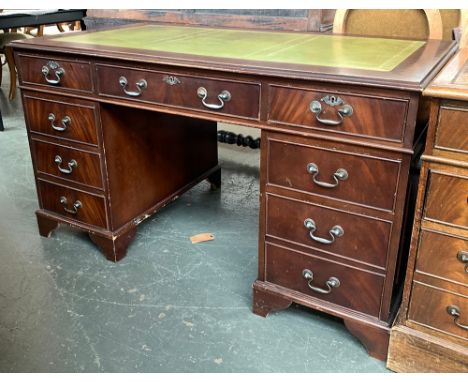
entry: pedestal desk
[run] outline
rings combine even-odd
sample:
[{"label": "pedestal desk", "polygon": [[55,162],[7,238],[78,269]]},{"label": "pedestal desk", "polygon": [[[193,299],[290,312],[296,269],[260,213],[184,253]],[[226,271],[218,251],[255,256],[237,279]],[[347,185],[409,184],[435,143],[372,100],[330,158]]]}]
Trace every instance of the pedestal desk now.
[{"label": "pedestal desk", "polygon": [[457,54],[424,92],[425,97],[432,97],[429,133],[423,158],[413,233],[402,304],[396,327],[392,328],[388,362],[388,367],[395,371],[408,372],[468,372],[468,49],[464,49]]},{"label": "pedestal desk", "polygon": [[206,177],[215,187],[220,185],[220,171],[217,159],[216,121],[245,125],[262,129],[260,190],[259,271],[254,287],[253,312],[265,316],[272,310],[285,308],[294,302],[343,318],[347,328],[365,344],[371,356],[386,358],[389,330],[397,300],[398,270],[403,262],[400,254],[410,167],[414,152],[413,145],[425,122],[420,93],[455,50],[453,42],[396,40],[345,36],[152,25],[138,25],[129,27],[18,42],[14,45],[40,207],[37,214],[40,235],[47,236],[61,223],[85,230],[111,261],[122,259],[139,223]]}]

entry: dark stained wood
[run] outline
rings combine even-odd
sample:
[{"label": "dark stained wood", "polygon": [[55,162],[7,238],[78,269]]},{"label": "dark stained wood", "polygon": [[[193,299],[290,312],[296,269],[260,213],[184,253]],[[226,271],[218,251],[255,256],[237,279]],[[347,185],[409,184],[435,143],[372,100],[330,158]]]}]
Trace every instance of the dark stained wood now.
[{"label": "dark stained wood", "polygon": [[[374,316],[379,316],[380,300],[383,284],[383,276],[363,271],[357,268],[352,268],[327,260],[322,257],[308,255],[304,253],[289,250],[285,247],[276,246],[266,242],[266,274],[265,281],[291,289],[316,298]],[[340,286],[336,288],[331,288],[331,293],[325,294],[311,290],[308,286],[308,282],[304,277],[302,272],[307,269],[313,272],[312,286],[317,287],[323,290],[328,290],[326,283],[332,277],[339,278]]]},{"label": "dark stained wood", "polygon": [[57,228],[58,224],[57,220],[53,219],[50,219],[40,214],[36,213],[36,217],[37,219],[39,232],[41,236],[46,237],[50,237],[51,233]]},{"label": "dark stained wood", "polygon": [[208,182],[210,183],[211,189],[212,190],[216,190],[221,188],[221,179],[222,181],[221,174],[221,169],[219,169],[216,171],[207,178]]},{"label": "dark stained wood", "polygon": [[112,209],[111,213],[113,230],[116,230],[153,206],[165,200],[181,188],[217,166],[217,144],[216,125],[210,122],[182,117],[109,105],[102,105],[100,110],[106,156],[106,164]]},{"label": "dark stained wood", "polygon": [[[38,182],[39,187],[38,191],[41,199],[41,208],[67,217],[74,220],[104,228],[108,227],[106,216],[105,199],[97,194],[95,195],[71,188],[61,186],[43,181]],[[73,204],[79,200],[82,205],[75,214],[65,211],[66,208],[74,212]],[[61,197],[65,197],[67,201],[66,206],[60,203]]]},{"label": "dark stained wood", "polygon": [[[227,90],[231,95],[231,100],[225,101],[224,107],[213,112],[220,114],[230,114],[247,118],[259,119],[259,103],[260,85],[253,83],[244,83],[236,81],[222,81],[185,75],[178,72],[170,72],[164,73],[145,70],[137,70],[125,67],[97,65],[98,79],[98,91],[101,96],[121,97],[136,101],[149,102],[207,111],[213,111],[202,104],[202,99],[197,95],[197,91],[200,87],[204,87],[208,94],[206,104],[221,105],[218,95]],[[122,75],[128,80],[127,90],[131,92],[137,92],[136,82],[144,79],[147,83],[147,89],[143,89],[140,96],[136,97],[127,96],[118,81]],[[167,83],[165,79],[169,77],[176,77],[177,83],[172,85]]]},{"label": "dark stained wood", "polygon": [[344,323],[347,329],[362,342],[369,354],[375,358],[385,361],[387,358],[389,339],[390,333],[389,328],[385,328],[374,326],[370,326],[356,320],[344,319]]},{"label": "dark stained wood", "polygon": [[468,263],[464,263],[458,258],[459,252],[466,252],[468,255],[468,238],[460,237],[441,232],[422,230],[420,237],[419,252],[417,262],[417,268],[416,272],[426,274],[454,282],[465,284],[467,280],[467,272],[464,270]]},{"label": "dark stained wood", "polygon": [[[95,111],[97,104],[81,100],[75,100],[68,98],[51,97],[40,93],[35,93],[25,92],[23,95],[23,103],[25,112],[29,122],[28,125],[31,132],[43,134],[55,137],[65,141],[72,141],[86,143],[93,145],[97,145],[96,116]],[[52,124],[48,117],[50,113],[54,114],[56,118],[53,125],[63,129],[62,119],[66,117],[70,117],[70,122],[64,131],[58,131],[53,129]]]},{"label": "dark stained wood", "polygon": [[[101,163],[99,154],[75,149],[65,146],[52,144],[33,139],[33,148],[36,161],[36,167],[37,173],[49,174],[64,180],[83,184],[102,189],[103,187],[103,181],[101,171]],[[62,163],[59,165],[54,161],[57,155],[62,159]],[[68,166],[73,160],[77,163],[76,167]],[[71,173],[64,173],[60,171],[59,167],[68,172],[71,168]]]},{"label": "dark stained wood", "polygon": [[[374,97],[352,93],[348,91],[341,92],[311,89],[295,89],[288,87],[272,86],[270,93],[270,103],[268,119],[269,122],[294,125],[317,129],[322,129],[332,133],[348,134],[355,136],[368,136],[401,142],[403,138],[409,100]],[[317,115],[310,110],[312,101],[319,101],[322,106],[322,112],[319,118],[334,121],[341,121],[337,111],[341,106],[332,107],[320,100],[328,95],[333,95],[339,97],[343,100],[343,104],[350,105],[353,109],[352,115],[343,117],[343,122],[336,126],[327,125],[317,120]]]},{"label": "dark stained wood", "polygon": [[446,175],[432,171],[430,174],[429,184],[426,198],[427,199],[423,217],[429,219],[446,223],[457,226],[468,228],[468,178],[451,175]]},{"label": "dark stained wood", "polygon": [[[319,194],[325,197],[336,198],[371,207],[394,211],[397,187],[401,161],[395,158],[379,158],[377,153],[370,154],[368,148],[366,152],[346,150],[336,145],[328,145],[322,141],[306,141],[278,135],[269,134],[267,140],[269,154],[267,173],[267,182],[271,184],[315,194]],[[339,181],[337,186],[333,188],[327,188],[313,182],[313,175],[307,172],[307,167],[310,162],[317,165],[319,173],[315,180],[335,185],[336,181],[333,175],[340,169],[345,169],[349,178]],[[276,158],[283,158],[279,162]]]},{"label": "dark stained wood", "polygon": [[[66,59],[61,57],[47,56],[40,57],[25,55],[17,55],[15,58],[16,65],[24,67],[21,80],[24,83],[29,83],[43,86],[67,89],[74,89],[75,91],[88,93],[93,91],[93,83],[91,79],[91,66],[89,61],[85,61]],[[51,84],[47,82],[46,77],[42,72],[44,65],[50,69],[47,78],[52,81],[58,81],[57,84]],[[59,81],[56,73],[57,73],[61,69],[65,70]],[[52,62],[56,63],[59,67],[54,69],[48,64]]]},{"label": "dark stained wood", "polygon": [[129,245],[133,239],[136,233],[136,227],[133,228],[123,233],[118,236],[106,237],[100,236],[92,232],[89,232],[89,237],[99,248],[105,255],[108,260],[115,262],[120,261],[127,253],[127,249]]},{"label": "dark stained wood", "polygon": [[267,315],[273,311],[281,310],[289,308],[292,303],[292,300],[283,297],[282,295],[273,293],[265,289],[257,287],[257,284],[254,284],[253,289],[253,313],[263,317],[267,317]]},{"label": "dark stained wood", "polygon": [[[266,235],[280,238],[322,251],[324,257],[329,258],[330,255],[336,262],[341,257],[349,258],[359,262],[375,265],[383,269],[385,268],[391,227],[391,223],[353,214],[347,211],[331,209],[319,205],[306,203],[296,200],[268,194],[266,200],[266,206],[268,213]],[[341,226],[344,232],[343,236],[336,238],[333,244],[322,244],[310,238],[310,230],[305,227],[304,222],[308,218],[313,219],[316,225],[316,230],[312,235],[328,240],[332,238],[329,232],[336,225]]]},{"label": "dark stained wood", "polygon": [[454,335],[466,340],[468,340],[468,329],[457,326],[454,321],[455,317],[448,314],[447,307],[454,305],[458,307],[460,312],[459,324],[468,326],[468,299],[467,295],[468,287],[466,287],[464,294],[458,294],[446,292],[440,290],[429,286],[414,282],[412,290],[412,296],[409,308],[408,319],[423,325],[445,333]]},{"label": "dark stained wood", "polygon": [[[364,342],[372,355],[383,358],[386,341],[398,301],[398,291],[395,275],[398,264],[404,264],[402,231],[415,132],[421,132],[415,121],[425,122],[419,92],[453,53],[454,45],[447,42],[429,42],[391,72],[227,59],[142,50],[65,43],[53,38],[41,38],[25,43],[14,43],[18,66],[41,209],[37,212],[43,234],[55,228],[53,222],[70,225],[86,232],[111,261],[123,258],[137,225],[204,178],[219,187],[220,173],[217,158],[216,121],[234,122],[263,129],[262,140],[260,194],[259,275],[254,285],[254,312],[264,316],[271,310],[284,309],[294,302],[344,319],[352,332]],[[63,154],[85,152],[100,158],[100,168],[103,178],[102,190],[94,189],[89,179],[74,183],[40,168],[48,146],[63,147]],[[347,102],[353,101],[353,115],[344,119],[342,132],[312,122],[301,120],[300,112],[309,113],[310,95],[322,97],[327,94],[338,94]],[[331,182],[330,176],[343,162],[352,177],[343,182],[343,189],[315,191],[308,188],[312,175],[296,173],[296,163],[305,160],[301,172],[309,162],[309,155],[320,165],[320,180]],[[75,113],[71,120],[81,120],[78,134],[69,136],[53,133],[43,119],[51,107],[60,119],[66,112]],[[309,232],[304,226],[305,213],[316,220],[318,237],[326,237],[333,224],[342,224],[346,234],[329,247],[324,244],[310,244]],[[51,60],[56,61],[66,69],[60,86],[46,85],[40,68]],[[307,267],[314,272],[313,284],[325,289],[328,277],[337,276],[342,284],[328,295],[311,291],[301,271]],[[215,104],[221,91],[228,90],[232,97],[220,111],[203,107],[196,91],[201,85],[208,90],[207,102]],[[129,91],[136,91],[135,82],[145,78],[148,86],[138,98],[124,95],[118,80],[123,75],[127,78]],[[64,212],[60,196],[66,196],[68,209],[78,199],[83,203],[76,215]],[[178,77],[180,84],[170,85],[163,81],[165,75]],[[284,121],[272,122],[273,113],[284,116]],[[294,181],[287,182],[288,172]],[[126,35],[123,27],[118,36]],[[330,118],[330,109],[323,115]]]}]

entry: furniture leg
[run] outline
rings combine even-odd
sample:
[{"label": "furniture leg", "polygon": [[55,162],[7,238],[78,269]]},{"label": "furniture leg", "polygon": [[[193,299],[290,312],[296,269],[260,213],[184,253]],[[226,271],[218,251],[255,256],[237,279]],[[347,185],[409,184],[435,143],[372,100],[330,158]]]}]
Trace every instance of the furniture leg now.
[{"label": "furniture leg", "polygon": [[13,51],[11,47],[5,47],[5,55],[8,66],[10,73],[10,84],[9,99],[12,100],[15,98],[16,94],[16,70],[14,60]]},{"label": "furniture leg", "polygon": [[268,291],[257,285],[257,283],[254,283],[253,288],[253,313],[263,317],[265,317],[272,311],[287,309],[292,303],[293,301],[279,294],[275,294],[274,292]]},{"label": "furniture leg", "polygon": [[221,188],[221,168],[220,168],[217,170],[208,177],[207,179],[211,186],[211,189],[214,190]]},{"label": "furniture leg", "polygon": [[50,237],[51,232],[56,229],[58,225],[57,221],[44,216],[36,212],[36,214],[38,225],[40,235],[44,237]]},{"label": "furniture leg", "polygon": [[122,259],[126,255],[128,247],[135,235],[136,231],[136,227],[134,227],[123,233],[118,236],[106,237],[100,236],[94,233],[90,232],[89,235],[90,239],[94,242],[105,255],[108,260],[115,262],[117,262]]},{"label": "furniture leg", "polygon": [[344,323],[346,327],[354,337],[355,336],[363,344],[367,351],[372,357],[385,361],[387,357],[390,333],[390,329],[382,326],[370,326],[369,323],[360,322],[354,319],[343,319]]}]

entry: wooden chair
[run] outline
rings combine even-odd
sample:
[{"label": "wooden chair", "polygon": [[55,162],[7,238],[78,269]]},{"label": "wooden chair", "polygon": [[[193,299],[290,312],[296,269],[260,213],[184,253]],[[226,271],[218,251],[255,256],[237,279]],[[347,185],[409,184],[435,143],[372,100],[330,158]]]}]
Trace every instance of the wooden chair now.
[{"label": "wooden chair", "polygon": [[341,9],[336,11],[333,28],[333,33],[341,34],[362,35],[401,38],[409,38],[418,40],[435,39],[443,39],[443,31],[442,18],[439,10],[405,9],[376,10],[366,9],[353,10],[345,9]]},{"label": "wooden chair", "polygon": [[16,72],[16,68],[14,62],[14,58],[12,49],[7,45],[12,41],[30,38],[33,37],[23,33],[13,32],[5,32],[0,34],[0,54],[5,54],[5,63],[2,63],[1,67],[0,76],[0,86],[1,82],[3,67],[3,65],[7,64],[9,69],[10,75],[10,80],[9,99],[11,100],[15,98],[16,94],[16,83],[17,79]]}]

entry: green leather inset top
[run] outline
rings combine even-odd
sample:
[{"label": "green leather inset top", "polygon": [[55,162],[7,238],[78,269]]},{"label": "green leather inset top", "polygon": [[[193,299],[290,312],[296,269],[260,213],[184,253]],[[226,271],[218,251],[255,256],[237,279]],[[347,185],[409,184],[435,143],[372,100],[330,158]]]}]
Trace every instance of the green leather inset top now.
[{"label": "green leather inset top", "polygon": [[119,48],[130,48],[233,59],[250,60],[281,63],[383,71],[391,71],[419,48],[425,45],[425,41],[416,41],[378,38],[296,33],[282,33],[266,31],[254,31],[154,25],[146,25],[112,30],[67,35],[58,37],[57,41],[107,46]]}]

